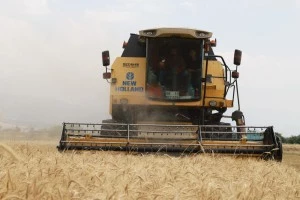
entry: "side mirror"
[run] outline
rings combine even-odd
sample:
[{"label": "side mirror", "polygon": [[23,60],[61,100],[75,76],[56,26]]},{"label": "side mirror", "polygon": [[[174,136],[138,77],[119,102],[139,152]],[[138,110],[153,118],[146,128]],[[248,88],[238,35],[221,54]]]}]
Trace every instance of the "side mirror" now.
[{"label": "side mirror", "polygon": [[216,47],[217,45],[217,39],[215,38],[214,40],[210,40],[210,43],[211,47]]},{"label": "side mirror", "polygon": [[102,54],[102,60],[103,66],[107,67],[108,65],[109,67],[110,63],[109,51],[103,51]]},{"label": "side mirror", "polygon": [[237,48],[234,53],[234,64],[238,66],[241,64],[242,51],[241,50],[237,50]]}]

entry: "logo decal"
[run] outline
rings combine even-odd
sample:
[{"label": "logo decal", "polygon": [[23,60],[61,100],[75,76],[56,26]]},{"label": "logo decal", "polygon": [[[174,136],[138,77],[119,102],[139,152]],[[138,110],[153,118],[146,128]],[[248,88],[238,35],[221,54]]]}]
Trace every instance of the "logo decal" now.
[{"label": "logo decal", "polygon": [[128,72],[126,75],[126,79],[129,80],[133,80],[134,78],[134,73],[132,72]]},{"label": "logo decal", "polygon": [[135,76],[134,78],[134,73],[132,72],[127,72],[126,75],[126,80],[123,80],[122,82],[122,86],[119,86],[115,87],[115,91],[118,92],[144,92],[144,87],[142,87],[138,85],[136,80],[134,80]]},{"label": "logo decal", "polygon": [[130,68],[135,68],[139,67],[139,63],[123,63],[123,67]]}]

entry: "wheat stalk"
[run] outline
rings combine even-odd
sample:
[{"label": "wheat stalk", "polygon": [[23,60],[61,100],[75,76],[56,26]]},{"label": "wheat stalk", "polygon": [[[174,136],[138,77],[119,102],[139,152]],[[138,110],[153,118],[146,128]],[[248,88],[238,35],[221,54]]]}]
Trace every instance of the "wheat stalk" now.
[{"label": "wheat stalk", "polygon": [[1,149],[9,154],[10,154],[11,157],[15,160],[20,161],[21,160],[17,154],[8,146],[2,143],[0,143],[0,151]]}]

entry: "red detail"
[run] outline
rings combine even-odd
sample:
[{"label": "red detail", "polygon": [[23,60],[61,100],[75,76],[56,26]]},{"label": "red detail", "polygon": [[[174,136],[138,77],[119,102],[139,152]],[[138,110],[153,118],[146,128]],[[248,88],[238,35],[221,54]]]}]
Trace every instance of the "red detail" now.
[{"label": "red detail", "polygon": [[163,92],[162,91],[161,87],[157,86],[148,86],[147,90],[148,94],[148,96],[155,97],[162,97]]},{"label": "red detail", "polygon": [[103,73],[103,79],[110,79],[111,77],[111,73],[107,72],[105,73]]},{"label": "red detail", "polygon": [[232,77],[236,79],[239,78],[239,72],[235,71],[232,72]]}]

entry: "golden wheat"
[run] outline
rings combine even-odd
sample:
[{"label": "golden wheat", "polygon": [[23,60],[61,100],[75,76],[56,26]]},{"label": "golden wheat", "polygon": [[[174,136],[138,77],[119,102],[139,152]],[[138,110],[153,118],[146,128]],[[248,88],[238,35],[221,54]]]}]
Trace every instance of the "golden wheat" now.
[{"label": "golden wheat", "polygon": [[236,159],[229,157],[198,155],[179,157],[164,155],[135,155],[119,152],[74,151],[62,153],[57,152],[54,143],[38,142],[22,142],[6,142],[7,146],[2,143],[0,153],[0,199],[293,199],[300,198],[300,174],[293,168],[281,163],[247,159]]},{"label": "golden wheat", "polygon": [[6,152],[10,154],[11,157],[17,160],[21,160],[20,159],[12,149],[8,146],[2,143],[0,143],[0,152],[1,150]]}]

